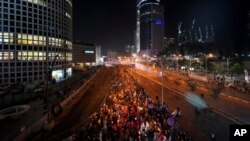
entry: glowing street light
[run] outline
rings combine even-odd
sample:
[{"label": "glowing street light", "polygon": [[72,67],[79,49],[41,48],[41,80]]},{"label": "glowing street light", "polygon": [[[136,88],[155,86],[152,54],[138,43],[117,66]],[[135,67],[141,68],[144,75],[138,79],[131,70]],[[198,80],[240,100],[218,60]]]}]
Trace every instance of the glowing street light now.
[{"label": "glowing street light", "polygon": [[213,58],[215,56],[211,53],[207,54],[206,55],[206,79],[208,79],[207,75],[209,74],[207,74],[208,68],[208,63],[207,62],[208,58]]},{"label": "glowing street light", "polygon": [[178,68],[179,64],[178,63],[179,57],[183,57],[182,56],[181,54],[177,55],[174,54],[174,57],[177,57],[177,70],[178,72]]}]

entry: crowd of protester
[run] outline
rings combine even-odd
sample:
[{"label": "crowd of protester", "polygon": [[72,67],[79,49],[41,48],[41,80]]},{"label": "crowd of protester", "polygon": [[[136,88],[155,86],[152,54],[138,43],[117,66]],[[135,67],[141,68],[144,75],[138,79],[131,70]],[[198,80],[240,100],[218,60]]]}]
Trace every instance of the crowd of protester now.
[{"label": "crowd of protester", "polygon": [[94,113],[90,118],[86,124],[75,134],[75,140],[94,141],[191,141],[192,139],[184,132],[179,129],[178,120],[181,116],[181,111],[177,106],[174,111],[170,111],[166,103],[161,101],[158,96],[153,100],[144,90],[139,84],[138,86],[137,80],[131,76],[129,71],[127,67],[121,66],[116,68],[116,70],[114,74],[114,78],[111,84],[111,89],[106,97],[103,105],[98,112]]}]

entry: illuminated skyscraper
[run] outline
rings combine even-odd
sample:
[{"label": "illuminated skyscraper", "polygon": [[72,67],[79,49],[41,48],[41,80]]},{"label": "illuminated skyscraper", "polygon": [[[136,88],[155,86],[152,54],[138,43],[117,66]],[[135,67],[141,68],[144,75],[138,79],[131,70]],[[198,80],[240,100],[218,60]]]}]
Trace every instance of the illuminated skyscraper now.
[{"label": "illuminated skyscraper", "polygon": [[1,0],[0,3],[0,84],[20,83],[29,82],[33,82],[37,80],[45,80],[47,71],[53,66],[51,74],[54,74],[53,77],[64,77],[71,74],[70,63],[72,59],[72,52],[71,54],[72,46],[72,0],[4,0],[6,1]]},{"label": "illuminated skyscraper", "polygon": [[247,20],[247,39],[250,43],[250,10],[248,11]]},{"label": "illuminated skyscraper", "polygon": [[137,3],[137,28],[136,32],[137,38],[135,39],[139,40],[136,44],[137,51],[144,54],[146,53],[149,55],[156,55],[161,51],[163,50],[164,28],[164,7],[160,4],[160,0],[138,0]]},{"label": "illuminated skyscraper", "polygon": [[250,10],[248,10],[247,15],[247,31],[246,44],[246,49],[247,55],[250,55]]}]

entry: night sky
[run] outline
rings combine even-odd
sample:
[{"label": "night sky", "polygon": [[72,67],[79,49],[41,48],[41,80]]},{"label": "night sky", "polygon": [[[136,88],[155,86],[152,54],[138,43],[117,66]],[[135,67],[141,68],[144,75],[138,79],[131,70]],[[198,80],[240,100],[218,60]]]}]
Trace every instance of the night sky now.
[{"label": "night sky", "polygon": [[[216,39],[221,48],[229,51],[229,49],[239,51],[243,50],[243,43],[246,32],[247,3],[242,0],[161,0],[163,5],[165,6],[165,36],[177,38],[176,37],[178,22],[183,21],[183,29],[188,29],[191,25],[193,18],[196,18],[196,26],[200,26],[205,28],[205,25],[213,25],[214,27]],[[79,40],[88,43],[94,43],[102,46],[102,54],[106,54],[106,52],[110,50],[114,51],[123,52],[125,45],[134,45],[134,33],[136,29],[136,0],[74,0],[73,7],[73,16],[74,20],[73,29],[74,41]]]}]

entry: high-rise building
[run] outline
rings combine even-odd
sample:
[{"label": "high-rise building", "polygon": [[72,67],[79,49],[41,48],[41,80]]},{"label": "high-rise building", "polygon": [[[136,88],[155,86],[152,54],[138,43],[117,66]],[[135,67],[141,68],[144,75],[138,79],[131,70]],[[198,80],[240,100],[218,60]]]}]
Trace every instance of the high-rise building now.
[{"label": "high-rise building", "polygon": [[136,47],[139,52],[144,54],[151,55],[156,55],[161,51],[163,50],[164,45],[163,41],[164,35],[164,7],[160,4],[160,0],[138,0],[137,3],[137,28],[136,32],[137,38],[135,39],[140,40],[136,43]]},{"label": "high-rise building", "polygon": [[[74,66],[82,67],[87,66],[92,66],[96,65],[97,60],[97,54],[98,56],[99,57],[101,52],[100,47],[94,44],[85,43],[78,41],[77,42],[73,42],[73,59],[72,64],[73,62]],[[98,58],[99,59],[101,58]]]},{"label": "high-rise building", "polygon": [[133,55],[131,54],[135,53],[135,46],[133,45],[126,45],[125,48],[125,52],[129,54],[129,55]]},{"label": "high-rise building", "polygon": [[70,64],[72,57],[72,0],[4,0],[6,1],[1,0],[0,3],[0,84],[3,83],[7,84],[16,83],[33,82],[37,80],[45,80],[47,72],[50,75],[60,71],[63,75],[65,77],[71,74],[70,70],[72,70]]},{"label": "high-rise building", "polygon": [[[247,17],[247,41],[250,42],[250,9],[247,14],[248,14]],[[250,45],[250,44],[249,43],[249,45]],[[250,49],[250,46],[249,47]]]},{"label": "high-rise building", "polygon": [[96,45],[96,65],[101,65],[102,61],[101,58],[102,60],[101,51],[101,46],[100,45]]},{"label": "high-rise building", "polygon": [[[135,40],[135,44],[136,52],[137,54],[140,50],[140,12],[138,4],[137,6],[137,12],[136,21],[136,25]],[[136,3],[139,3],[140,0],[136,0],[139,1]]]}]

